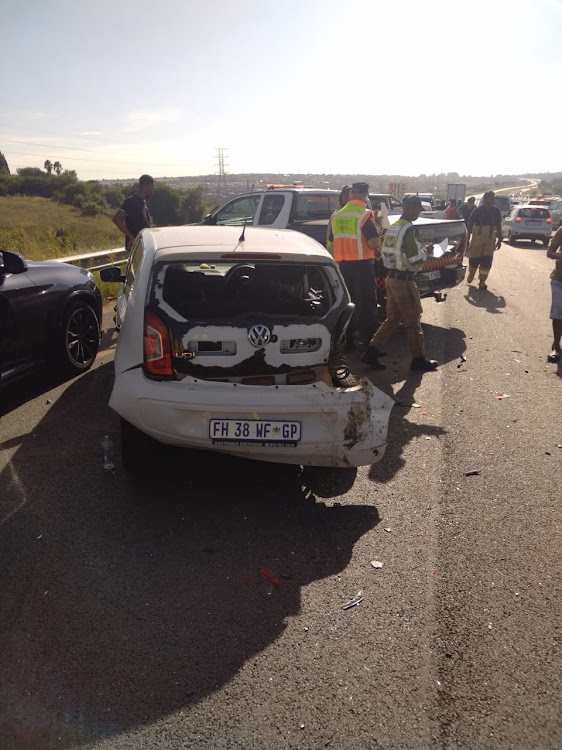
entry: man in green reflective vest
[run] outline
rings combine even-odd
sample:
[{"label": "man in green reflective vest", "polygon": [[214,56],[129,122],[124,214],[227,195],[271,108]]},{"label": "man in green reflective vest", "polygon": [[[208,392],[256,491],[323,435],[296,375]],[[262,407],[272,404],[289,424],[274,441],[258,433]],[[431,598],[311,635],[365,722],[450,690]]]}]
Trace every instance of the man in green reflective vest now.
[{"label": "man in green reflective vest", "polygon": [[438,361],[426,359],[423,332],[421,326],[422,307],[418,288],[414,280],[415,273],[420,270],[427,259],[428,251],[433,250],[431,245],[423,249],[416,239],[415,230],[412,223],[418,218],[423,206],[418,196],[406,196],[403,202],[403,213],[399,220],[387,230],[381,251],[383,263],[386,269],[387,317],[371,340],[361,360],[375,369],[384,369],[378,358],[384,355],[384,348],[402,321],[406,330],[410,351],[412,356],[411,369],[415,371],[431,371],[437,369]]}]

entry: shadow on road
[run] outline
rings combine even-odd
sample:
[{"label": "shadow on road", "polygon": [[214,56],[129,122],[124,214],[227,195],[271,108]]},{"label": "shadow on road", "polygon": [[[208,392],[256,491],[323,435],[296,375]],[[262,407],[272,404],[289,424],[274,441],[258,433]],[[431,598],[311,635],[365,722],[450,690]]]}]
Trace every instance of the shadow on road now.
[{"label": "shadow on road", "polygon": [[[406,418],[416,401],[416,392],[425,377],[429,378],[436,377],[434,373],[421,374],[408,370],[411,362],[405,331],[400,328],[387,346],[388,354],[380,360],[387,365],[387,370],[380,372],[374,372],[365,366],[353,355],[354,372],[369,377],[374,384],[394,399],[396,404],[391,413],[389,425],[387,447],[383,460],[370,468],[369,476],[374,482],[389,482],[404,465],[403,451],[409,441],[422,435],[430,436],[439,436],[446,433],[443,427],[411,422]],[[444,328],[430,324],[421,323],[424,331],[426,353],[428,357],[437,359],[440,367],[455,361],[459,362],[466,349],[465,332],[457,328]],[[395,393],[396,383],[404,383]]]},{"label": "shadow on road", "polygon": [[[354,472],[337,473],[339,483],[319,482],[319,471],[174,450],[158,451],[153,472],[131,480],[117,467],[114,473],[104,471],[97,451],[104,431],[117,435],[117,421],[106,406],[112,379],[112,364],[106,364],[77,379],[50,408],[31,436],[24,436],[21,446],[0,477],[3,492],[17,504],[15,512],[0,517],[2,612],[0,616],[0,746],[17,750],[72,747],[131,730],[197,703],[229,681],[253,657],[273,645],[287,626],[287,618],[301,613],[301,587],[344,570],[357,540],[379,522],[377,508],[318,502],[316,492],[335,497],[353,483]],[[275,573],[279,587],[259,576],[262,566]],[[325,604],[339,610],[340,600]]]},{"label": "shadow on road", "polygon": [[470,304],[476,307],[485,308],[490,314],[502,314],[502,309],[506,307],[506,301],[504,297],[493,294],[490,290],[481,290],[477,287],[470,286],[467,293],[463,296]]}]

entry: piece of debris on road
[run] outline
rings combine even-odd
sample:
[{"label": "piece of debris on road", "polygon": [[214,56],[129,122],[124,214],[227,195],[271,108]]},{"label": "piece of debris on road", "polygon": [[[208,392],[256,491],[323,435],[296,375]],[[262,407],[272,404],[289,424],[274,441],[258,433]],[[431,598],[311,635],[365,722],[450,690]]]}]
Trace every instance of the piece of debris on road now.
[{"label": "piece of debris on road", "polygon": [[357,597],[343,605],[342,609],[346,610],[359,605],[364,599],[364,596],[357,596]]}]

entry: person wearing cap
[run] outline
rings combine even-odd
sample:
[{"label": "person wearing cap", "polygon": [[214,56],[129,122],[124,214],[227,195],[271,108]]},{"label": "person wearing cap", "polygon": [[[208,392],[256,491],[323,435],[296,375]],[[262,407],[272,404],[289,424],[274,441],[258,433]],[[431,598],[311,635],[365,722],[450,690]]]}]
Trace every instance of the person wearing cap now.
[{"label": "person wearing cap", "polygon": [[380,257],[378,232],[375,225],[373,212],[365,207],[370,185],[364,182],[357,182],[352,184],[348,202],[332,217],[331,240],[333,244],[333,254],[347,286],[352,301],[356,306],[348,331],[348,342],[352,343],[356,334],[368,341],[378,326],[378,321],[374,257]]},{"label": "person wearing cap", "polygon": [[407,334],[409,347],[412,356],[411,369],[415,371],[431,371],[437,369],[438,363],[425,357],[424,335],[421,326],[422,307],[418,288],[414,280],[415,273],[420,270],[432,250],[432,246],[421,247],[416,238],[413,222],[418,218],[422,209],[422,204],[419,196],[408,196],[403,199],[403,213],[399,220],[387,230],[381,250],[382,259],[386,270],[387,317],[371,340],[360,360],[375,369],[386,369],[378,358],[385,355],[384,348],[402,321]]},{"label": "person wearing cap", "polygon": [[468,235],[469,245],[468,249],[469,265],[469,270],[466,283],[471,284],[479,268],[479,290],[487,290],[486,282],[492,265],[494,250],[499,250],[502,243],[502,231],[501,227],[502,221],[501,213],[498,207],[494,205],[495,195],[494,191],[487,191],[483,197],[483,204],[472,211],[468,225]]},{"label": "person wearing cap", "polygon": [[346,205],[350,198],[351,186],[345,185],[341,191],[338,199],[339,209],[336,209],[331,215],[329,219],[327,230],[326,248],[333,257],[333,232],[332,225],[333,219],[337,212]]}]

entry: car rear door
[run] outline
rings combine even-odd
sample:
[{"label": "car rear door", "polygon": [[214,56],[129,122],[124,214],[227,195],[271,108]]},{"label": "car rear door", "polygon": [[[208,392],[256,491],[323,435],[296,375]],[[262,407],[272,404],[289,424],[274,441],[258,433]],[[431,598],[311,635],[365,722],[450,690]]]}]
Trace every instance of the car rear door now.
[{"label": "car rear door", "polygon": [[32,357],[37,354],[38,350],[46,345],[45,332],[46,315],[41,313],[44,306],[38,289],[27,273],[0,275],[0,356],[3,370],[8,364]]},{"label": "car rear door", "polygon": [[283,229],[287,228],[290,220],[291,204],[292,193],[277,191],[272,191],[264,194],[257,213],[257,225],[267,227]]}]

